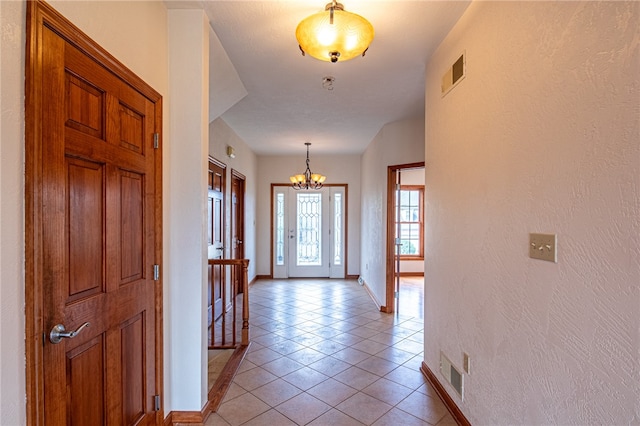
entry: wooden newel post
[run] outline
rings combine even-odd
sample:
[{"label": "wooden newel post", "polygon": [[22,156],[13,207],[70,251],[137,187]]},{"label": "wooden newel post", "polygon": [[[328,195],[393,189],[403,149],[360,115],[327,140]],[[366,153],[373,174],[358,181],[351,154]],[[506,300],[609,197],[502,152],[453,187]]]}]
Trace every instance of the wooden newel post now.
[{"label": "wooden newel post", "polygon": [[242,264],[242,269],[243,275],[242,279],[243,293],[243,313],[242,336],[242,340],[241,344],[245,346],[249,344],[249,294],[248,273],[248,269],[249,259],[243,259]]}]

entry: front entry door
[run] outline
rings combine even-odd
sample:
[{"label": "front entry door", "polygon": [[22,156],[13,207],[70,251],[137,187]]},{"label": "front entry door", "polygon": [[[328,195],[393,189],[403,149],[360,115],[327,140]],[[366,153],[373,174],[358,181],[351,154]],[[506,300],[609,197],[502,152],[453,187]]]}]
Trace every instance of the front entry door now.
[{"label": "front entry door", "polygon": [[301,277],[314,277],[345,278],[345,223],[346,207],[345,186],[333,186],[311,191],[297,191],[290,187],[275,187],[273,195],[274,199],[274,259],[273,272],[274,278]]},{"label": "front entry door", "polygon": [[289,209],[289,277],[329,277],[329,241],[330,237],[329,212],[329,196],[328,188],[315,191],[297,191],[290,188]]},{"label": "front entry door", "polygon": [[161,153],[159,147],[161,100],[159,95],[130,73],[122,75],[116,62],[104,63],[104,53],[94,51],[80,32],[41,2],[29,2],[30,14],[42,20],[31,24],[30,38],[37,47],[32,53],[36,59],[27,69],[31,97],[28,110],[28,134],[35,135],[31,143],[38,149],[27,163],[41,165],[29,170],[30,176],[41,174],[39,182],[32,182],[34,218],[28,229],[33,237],[34,286],[40,289],[43,333],[41,341],[44,400],[36,410],[47,425],[154,425],[159,418],[160,385],[157,380],[162,348],[157,339],[160,332],[155,310],[161,305],[161,283],[154,274],[161,258],[160,187]]}]

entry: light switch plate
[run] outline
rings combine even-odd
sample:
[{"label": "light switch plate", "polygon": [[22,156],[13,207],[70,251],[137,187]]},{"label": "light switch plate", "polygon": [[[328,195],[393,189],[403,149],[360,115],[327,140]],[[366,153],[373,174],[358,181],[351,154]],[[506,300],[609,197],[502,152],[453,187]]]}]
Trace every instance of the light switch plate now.
[{"label": "light switch plate", "polygon": [[531,258],[554,262],[557,263],[557,239],[556,234],[546,234],[530,233],[529,248],[529,255]]}]

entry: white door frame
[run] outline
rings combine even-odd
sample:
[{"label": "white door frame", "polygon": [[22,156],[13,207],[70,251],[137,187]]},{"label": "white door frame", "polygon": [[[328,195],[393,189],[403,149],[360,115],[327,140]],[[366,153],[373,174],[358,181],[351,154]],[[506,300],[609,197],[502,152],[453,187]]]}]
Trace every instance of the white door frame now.
[{"label": "white door frame", "polygon": [[[273,229],[272,238],[272,264],[273,278],[306,277],[345,278],[346,272],[346,186],[328,186],[312,193],[323,193],[322,246],[323,267],[303,267],[293,266],[291,259],[295,259],[294,255],[296,236],[297,221],[295,217],[296,206],[295,199],[298,192],[288,185],[272,185],[272,225]],[[339,232],[336,239],[335,231]]]}]

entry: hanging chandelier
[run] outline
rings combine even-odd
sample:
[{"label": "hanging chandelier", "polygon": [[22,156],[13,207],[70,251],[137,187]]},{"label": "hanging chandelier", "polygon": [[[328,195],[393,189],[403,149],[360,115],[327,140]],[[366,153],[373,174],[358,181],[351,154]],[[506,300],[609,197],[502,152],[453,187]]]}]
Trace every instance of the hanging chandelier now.
[{"label": "hanging chandelier", "polygon": [[302,55],[308,54],[317,59],[334,63],[339,60],[345,61],[360,55],[364,56],[374,37],[374,28],[366,19],[359,15],[345,11],[343,5],[334,0],[327,4],[324,11],[311,15],[300,22],[296,30],[296,35]]},{"label": "hanging chandelier", "polygon": [[291,176],[290,180],[294,189],[298,190],[305,189],[319,189],[323,187],[323,184],[326,179],[326,176],[319,174],[311,172],[309,165],[309,147],[311,144],[309,141],[304,144],[307,146],[306,169],[304,174],[299,174]]}]

